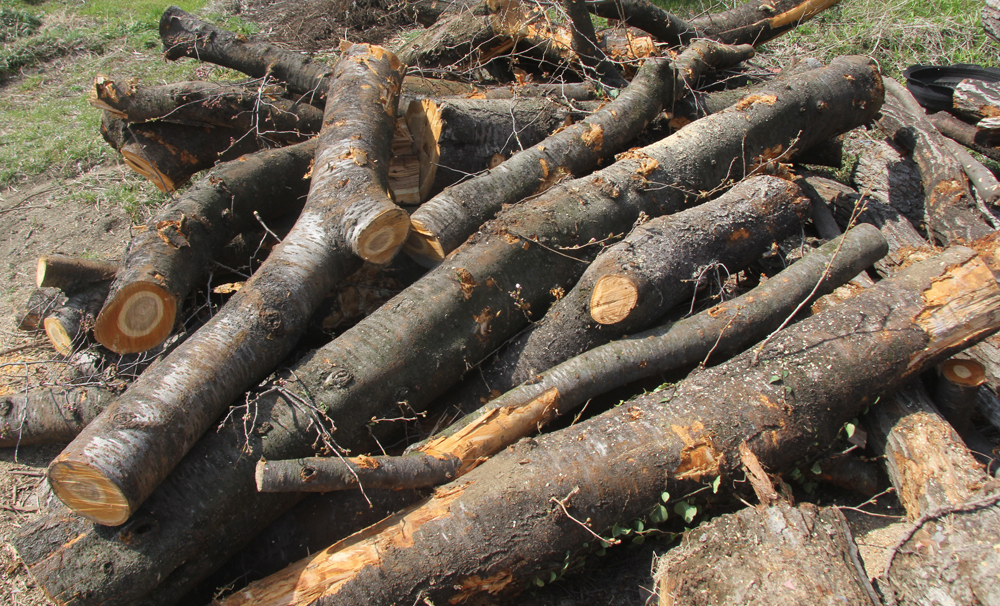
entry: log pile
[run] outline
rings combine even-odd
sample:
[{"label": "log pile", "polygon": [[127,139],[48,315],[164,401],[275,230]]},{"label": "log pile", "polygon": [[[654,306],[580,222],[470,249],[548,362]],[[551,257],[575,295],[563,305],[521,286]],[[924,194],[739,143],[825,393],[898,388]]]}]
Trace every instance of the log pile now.
[{"label": "log pile", "polygon": [[[764,506],[719,518],[664,559],[660,603],[698,603],[707,583],[721,603],[775,595],[763,584],[749,593],[711,580],[720,541],[751,541],[748,553],[803,547],[802,566],[834,558],[838,569],[808,584],[809,568],[778,583],[806,603],[839,588],[851,603],[918,602],[921,592],[953,590],[928,581],[928,571],[967,571],[974,563],[995,579],[996,553],[966,550],[980,533],[997,533],[997,488],[962,439],[990,465],[997,368],[978,344],[1000,328],[1000,243],[989,208],[1000,190],[960,146],[987,148],[986,137],[947,139],[944,117],[927,117],[907,92],[861,56],[798,64],[748,88],[697,93],[724,70],[740,70],[758,46],[835,4],[836,0],[752,0],[729,11],[686,22],[642,0],[564,1],[558,21],[517,0],[408,3],[424,31],[396,49],[345,43],[332,66],[219,29],[173,6],[164,13],[160,31],[167,59],[195,58],[238,70],[253,79],[237,86],[193,81],[151,87],[97,75],[90,102],[104,112],[103,135],[129,166],[175,197],[137,232],[124,259],[104,263],[52,255],[39,261],[36,293],[18,319],[25,330],[44,328],[60,355],[91,347],[127,355],[165,347],[213,265],[246,275],[214,293],[234,291],[217,311],[118,393],[87,387],[39,390],[2,399],[0,445],[70,441],[46,474],[56,501],[15,538],[19,555],[40,586],[59,605],[170,604],[206,602],[238,561],[252,570],[216,598],[222,604],[496,603],[552,581],[626,534],[669,525],[666,508],[732,507],[748,476]],[[809,479],[873,494],[880,482],[854,436],[867,409],[868,444],[882,450],[892,484],[914,525],[893,553],[886,577],[870,585],[839,511],[777,501],[770,481],[814,461]],[[844,134],[863,126],[880,129],[886,139],[861,150],[850,186],[808,171],[805,164],[840,161]],[[769,578],[753,557],[728,556],[732,580]],[[993,584],[974,580],[954,588],[956,601],[990,601]],[[971,513],[949,548],[926,548],[941,534]],[[596,32],[588,12],[621,21],[615,30]],[[923,380],[933,388],[944,418],[922,399]],[[475,83],[428,77],[452,72],[489,78]],[[951,455],[920,431],[946,436]],[[239,242],[272,239],[248,254]]]}]

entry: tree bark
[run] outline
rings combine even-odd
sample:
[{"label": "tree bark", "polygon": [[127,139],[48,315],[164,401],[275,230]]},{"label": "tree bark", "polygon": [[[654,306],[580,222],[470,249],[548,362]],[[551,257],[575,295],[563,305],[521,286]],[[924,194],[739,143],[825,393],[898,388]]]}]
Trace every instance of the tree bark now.
[{"label": "tree bark", "polygon": [[767,469],[779,474],[830,444],[845,423],[878,395],[968,343],[1000,327],[1000,288],[986,261],[969,249],[956,247],[840,305],[782,331],[770,342],[664,390],[640,396],[597,417],[552,434],[520,442],[457,481],[439,489],[432,498],[243,590],[221,604],[303,604],[410,603],[423,599],[438,603],[480,598],[501,599],[521,590],[535,578],[545,580],[567,560],[595,543],[595,534],[606,536],[614,524],[628,524],[660,508],[662,491],[682,495],[719,479],[726,488],[741,472],[737,450],[745,443]]},{"label": "tree bark", "polygon": [[994,84],[978,80],[965,79],[958,83],[955,87],[953,95],[953,106],[956,114],[970,122],[975,123],[982,119],[1000,117],[1000,89]]},{"label": "tree bark", "polygon": [[195,173],[212,167],[218,162],[234,160],[260,149],[260,143],[257,137],[231,128],[208,129],[161,122],[131,124],[123,121],[106,112],[101,125],[102,135],[109,145],[120,153],[126,165],[147,179],[163,192],[173,192],[188,181]]},{"label": "tree bark", "polygon": [[694,19],[688,22],[689,26],[700,32],[705,36],[726,44],[751,44],[756,47],[794,28],[830,7],[838,4],[840,0],[750,0],[731,10]]},{"label": "tree bark", "polygon": [[780,241],[798,232],[809,211],[809,203],[795,184],[775,177],[760,177],[744,181],[718,199],[674,215],[657,218],[635,228],[623,241],[603,251],[584,273],[574,288],[552,306],[543,318],[513,340],[480,375],[467,382],[458,399],[460,409],[468,410],[489,399],[490,392],[505,392],[568,359],[607,342],[648,328],[675,306],[689,302],[703,280],[707,285],[709,272],[737,273],[770,249],[773,242]]},{"label": "tree bark", "polygon": [[255,477],[258,492],[323,492],[363,488],[400,490],[431,487],[446,483],[455,477],[461,462],[456,458],[413,453],[405,456],[364,456],[348,458],[332,457],[314,457],[294,460],[272,461],[258,461]]},{"label": "tree bark", "polygon": [[820,507],[807,503],[795,507],[785,504],[762,507],[747,507],[734,514],[726,514],[685,532],[681,544],[669,550],[658,562],[654,577],[659,606],[738,604],[749,606],[771,604],[861,605],[882,606],[863,568],[846,520],[837,507]]},{"label": "tree bark", "polygon": [[938,112],[928,116],[929,120],[941,134],[960,143],[968,148],[996,161],[1000,161],[1000,150],[996,146],[1000,141],[989,132],[981,130],[958,119],[946,112]]},{"label": "tree bark", "polygon": [[[877,74],[866,59],[837,61],[828,69],[796,81],[793,95],[716,115],[643,151],[660,165],[643,179],[640,160],[627,159],[590,177],[561,185],[527,205],[511,207],[450,259],[327,346],[302,359],[280,387],[256,399],[248,410],[248,432],[233,428],[207,435],[125,526],[110,530],[82,522],[77,516],[45,518],[19,532],[18,549],[38,582],[51,595],[75,604],[135,604],[162,581],[179,588],[199,580],[295,501],[293,496],[257,493],[252,476],[256,458],[275,460],[310,456],[322,419],[313,416],[320,409],[335,424],[337,445],[358,452],[370,451],[369,428],[381,439],[392,433],[392,422],[370,426],[371,419],[399,417],[398,401],[418,412],[456,383],[463,373],[529,323],[521,311],[525,304],[540,308],[550,301],[549,289],[570,286],[586,267],[580,261],[554,254],[548,248],[578,245],[630,227],[642,211],[651,216],[682,208],[690,191],[706,191],[733,177],[728,164],[711,166],[712,157],[740,158],[733,166],[737,172],[768,148],[826,139],[873,117],[881,92]],[[129,529],[147,523],[155,525],[141,545],[129,544]],[[834,111],[820,119],[816,106],[820,98]],[[162,589],[142,603],[168,601]],[[846,111],[859,99],[865,101],[866,112]],[[649,183],[670,183],[676,187],[648,187]],[[509,296],[521,284],[519,301]],[[48,558],[53,549],[60,549],[61,558]],[[101,570],[110,561],[112,574]],[[585,260],[591,249],[580,249]]]},{"label": "tree bark", "polygon": [[65,443],[70,441],[117,396],[114,392],[100,386],[60,386],[41,388],[29,392],[0,397],[0,448],[4,448],[40,444]]},{"label": "tree bark", "polygon": [[[413,230],[405,251],[422,264],[435,265],[506,204],[512,204],[545,189],[566,176],[584,174],[603,160],[623,150],[660,110],[664,101],[683,90],[674,71],[676,67],[666,60],[649,60],[627,88],[611,103],[582,121],[517,154],[486,174],[447,189],[427,202],[411,216]],[[719,66],[740,60],[746,56],[738,53],[722,53],[724,59],[713,53],[715,47],[703,46],[688,53],[690,70],[681,73],[690,76],[705,67],[705,62],[692,59],[704,57],[706,61],[720,60]]]},{"label": "tree bark", "polygon": [[623,88],[629,84],[608,57],[605,51],[598,43],[596,33],[584,0],[563,0],[563,7],[571,22],[570,27],[572,38],[572,47],[582,64],[595,72],[599,81],[605,86],[612,88]]},{"label": "tree bark", "polygon": [[321,130],[323,111],[311,105],[282,98],[283,88],[264,84],[254,87],[243,85],[226,85],[210,82],[182,82],[158,86],[138,86],[132,83],[122,83],[99,74],[95,79],[89,102],[93,106],[110,112],[116,117],[131,123],[138,123],[157,120],[191,126],[225,127],[247,134],[278,142],[299,142]]},{"label": "tree bark", "polygon": [[27,331],[34,331],[43,329],[43,320],[50,312],[64,303],[67,298],[63,292],[54,288],[38,288],[31,291],[26,298],[15,305],[14,320],[18,330]]},{"label": "tree bark", "polygon": [[69,297],[65,304],[53,310],[44,320],[43,324],[47,335],[57,353],[64,356],[70,356],[85,340],[87,335],[95,325],[96,318],[109,293],[110,280],[95,283]]},{"label": "tree bark", "polygon": [[998,42],[1000,42],[1000,3],[996,0],[986,0],[984,5],[980,13],[982,26],[986,34]]},{"label": "tree bark", "polygon": [[640,29],[652,35],[662,42],[674,47],[686,46],[693,39],[702,35],[688,23],[647,0],[600,0],[596,2],[587,2],[586,7],[593,13],[604,18],[619,20],[626,25]]},{"label": "tree bark", "polygon": [[968,153],[962,145],[952,139],[944,139],[947,148],[961,164],[975,191],[986,204],[996,207],[1000,201],[1000,183],[989,169]]},{"label": "tree bark", "polygon": [[68,295],[72,295],[94,283],[113,279],[117,270],[117,264],[109,262],[57,254],[52,254],[40,257],[36,267],[36,286],[40,288],[58,288]]},{"label": "tree bark", "polygon": [[941,136],[926,118],[923,111],[909,92],[895,81],[886,78],[887,97],[879,124],[891,136],[913,152],[913,157],[919,167],[924,190],[924,216],[927,226],[927,231],[945,245],[962,241],[969,243],[994,231],[984,221],[975,205],[965,176],[961,166],[950,152],[945,149]]},{"label": "tree bark", "polygon": [[386,176],[397,101],[403,68],[393,56],[377,46],[355,45],[345,51],[334,70],[338,82],[330,93],[324,123],[330,125],[320,136],[311,186],[305,208],[288,236],[236,296],[206,325],[154,369],[146,372],[130,389],[78,436],[51,464],[47,476],[55,494],[72,510],[102,525],[121,525],[142,503],[233,399],[268,373],[292,348],[327,291],[346,274],[351,252],[377,258],[401,244],[406,232],[396,233],[394,219],[407,214],[389,201]]},{"label": "tree bark", "polygon": [[978,391],[986,379],[984,366],[973,360],[953,359],[947,361],[939,367],[937,387],[934,394],[934,402],[943,415],[956,431],[961,435],[971,428],[971,418],[976,404]]},{"label": "tree bark", "polygon": [[136,235],[112,285],[105,305],[95,324],[95,339],[116,354],[146,351],[163,342],[173,329],[182,303],[211,262],[235,236],[256,226],[255,210],[266,220],[297,211],[308,191],[309,181],[306,177],[316,149],[316,141],[310,141],[295,146],[259,152],[218,166],[152,220]]}]

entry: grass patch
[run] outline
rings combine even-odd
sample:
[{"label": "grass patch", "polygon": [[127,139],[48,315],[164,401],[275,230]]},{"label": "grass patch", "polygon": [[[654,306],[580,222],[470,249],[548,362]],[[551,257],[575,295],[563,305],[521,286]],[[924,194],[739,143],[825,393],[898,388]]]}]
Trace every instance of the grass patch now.
[{"label": "grass patch", "polygon": [[20,37],[31,35],[37,31],[41,25],[41,18],[31,13],[18,9],[4,6],[0,6],[0,43],[5,43]]}]

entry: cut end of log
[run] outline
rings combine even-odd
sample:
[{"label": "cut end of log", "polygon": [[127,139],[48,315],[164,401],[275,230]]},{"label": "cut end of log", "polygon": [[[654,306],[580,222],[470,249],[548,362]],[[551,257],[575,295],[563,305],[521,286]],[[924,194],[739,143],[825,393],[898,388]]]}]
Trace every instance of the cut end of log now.
[{"label": "cut end of log", "polygon": [[356,254],[365,260],[377,264],[385,264],[392,260],[406,240],[410,229],[410,221],[408,213],[403,209],[394,206],[379,213],[360,229],[355,239],[353,248]]},{"label": "cut end of log", "polygon": [[626,276],[615,274],[609,274],[600,278],[595,284],[590,301],[590,309],[591,317],[600,324],[608,325],[620,322],[626,318],[636,306],[638,299],[638,288],[632,279]]},{"label": "cut end of log", "polygon": [[79,462],[57,460],[49,467],[48,474],[49,483],[54,493],[64,504],[78,515],[105,526],[119,526],[127,520],[131,512],[129,504],[119,487],[98,471],[90,466]]},{"label": "cut end of log", "polygon": [[264,477],[266,464],[265,460],[262,459],[257,462],[255,469],[255,474],[254,474],[256,486],[258,493],[263,491],[262,487],[264,482]]},{"label": "cut end of log", "polygon": [[441,135],[442,121],[437,104],[431,100],[413,100],[405,113],[405,120],[413,141],[413,146],[416,150],[420,168],[420,174],[419,179],[421,200],[427,200],[434,181],[440,157],[439,139]]},{"label": "cut end of log", "polygon": [[97,319],[93,334],[97,341],[110,350],[120,354],[135,353],[146,351],[162,343],[170,334],[174,325],[177,305],[173,296],[160,286],[146,282],[137,282],[123,288],[105,305]]},{"label": "cut end of log", "polygon": [[404,251],[416,262],[424,267],[431,268],[435,267],[442,262],[445,256],[445,252],[438,238],[421,222],[410,217],[411,227],[409,235],[404,246]]},{"label": "cut end of log", "polygon": [[168,176],[162,173],[158,170],[147,160],[143,156],[140,149],[130,149],[134,147],[138,148],[138,144],[131,143],[122,148],[120,152],[124,161],[127,166],[150,181],[161,191],[165,193],[173,193],[181,183],[176,183]]},{"label": "cut end of log", "polygon": [[942,364],[941,371],[945,379],[954,384],[970,387],[977,387],[981,385],[985,382],[986,378],[985,370],[982,364],[973,360],[955,359],[951,359]]},{"label": "cut end of log", "polygon": [[57,353],[63,356],[68,356],[72,354],[74,350],[74,340],[76,335],[71,335],[57,318],[49,317],[43,320],[44,329],[50,341]]}]

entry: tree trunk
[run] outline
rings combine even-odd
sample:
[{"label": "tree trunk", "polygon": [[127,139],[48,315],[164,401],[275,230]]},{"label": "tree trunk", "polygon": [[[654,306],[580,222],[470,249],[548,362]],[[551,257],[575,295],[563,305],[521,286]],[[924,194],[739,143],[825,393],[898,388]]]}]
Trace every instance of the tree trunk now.
[{"label": "tree trunk", "polygon": [[946,112],[938,112],[928,116],[929,120],[941,134],[962,144],[972,150],[996,161],[1000,161],[1000,150],[996,146],[1000,141],[989,132],[981,130],[958,119]]},{"label": "tree trunk", "polygon": [[43,329],[43,320],[50,312],[64,303],[66,299],[65,293],[56,288],[38,288],[31,291],[25,299],[15,304],[14,315],[14,320],[18,330],[27,331],[34,331]]},{"label": "tree trunk", "polygon": [[685,532],[681,544],[671,549],[657,562],[656,591],[659,606],[683,606],[727,604],[739,604],[747,606],[776,604],[851,605],[882,606],[862,566],[855,543],[843,514],[835,507],[820,508],[807,503],[796,507],[785,504],[746,508],[734,514],[726,514]]},{"label": "tree trunk", "polygon": [[130,123],[138,123],[157,120],[191,126],[226,127],[254,137],[283,142],[298,142],[321,130],[323,111],[313,106],[283,98],[284,88],[273,86],[248,87],[207,82],[182,82],[157,86],[138,86],[132,83],[123,83],[100,75],[95,78],[90,104]]},{"label": "tree trunk", "polygon": [[101,126],[102,137],[116,150],[120,152],[126,165],[147,179],[163,192],[174,192],[197,172],[210,168],[218,162],[234,161],[261,148],[257,137],[231,128],[209,129],[162,122],[140,123],[136,124],[126,123],[105,111]]},{"label": "tree trunk", "polygon": [[750,0],[731,10],[694,19],[688,22],[689,26],[700,32],[705,36],[726,44],[750,44],[758,46],[794,28],[830,7],[838,4],[840,0]]},{"label": "tree trunk", "polygon": [[95,325],[96,318],[109,293],[110,281],[95,282],[84,290],[78,292],[69,297],[65,304],[54,310],[44,319],[43,323],[47,336],[58,354],[69,357],[85,340],[86,336]]},{"label": "tree trunk", "polygon": [[968,153],[962,145],[952,139],[945,139],[944,143],[948,149],[961,164],[979,197],[987,204],[997,206],[1000,201],[1000,183],[989,169]]},{"label": "tree trunk", "polygon": [[926,118],[923,111],[909,92],[892,79],[886,79],[886,88],[888,92],[879,125],[891,136],[913,152],[914,159],[919,167],[924,191],[924,217],[928,232],[945,245],[962,241],[971,242],[992,232],[979,213],[969,190],[968,182],[960,164],[944,146],[941,136]]},{"label": "tree trunk", "polygon": [[552,306],[543,318],[513,340],[483,372],[467,381],[458,398],[459,409],[471,410],[492,393],[503,393],[568,359],[609,341],[646,329],[675,306],[690,302],[700,284],[708,284],[711,272],[737,273],[770,249],[772,244],[798,232],[809,211],[809,202],[794,183],[774,177],[760,177],[744,181],[718,199],[674,215],[657,218],[635,228],[623,241],[603,251],[584,273],[574,288]]},{"label": "tree trunk", "polygon": [[142,503],[233,399],[268,373],[292,348],[327,291],[344,276],[352,252],[378,260],[396,250],[406,235],[396,230],[397,218],[407,221],[407,214],[389,201],[386,176],[402,69],[395,57],[377,46],[354,45],[343,54],[335,69],[336,85],[330,92],[324,123],[331,125],[320,134],[309,198],[294,228],[253,277],[211,321],[158,365],[146,373],[112,406],[87,427],[49,466],[48,477],[54,492],[70,509],[102,525],[121,525]]},{"label": "tree trunk", "polygon": [[661,508],[661,493],[686,494],[716,480],[725,488],[741,473],[739,445],[749,446],[764,467],[779,474],[828,446],[846,423],[883,390],[889,390],[958,348],[1000,327],[1000,287],[985,261],[969,249],[958,247],[908,269],[902,275],[784,331],[767,344],[661,391],[640,396],[595,418],[508,449],[454,483],[439,488],[432,498],[243,590],[222,604],[304,604],[411,603],[423,599],[436,603],[480,598],[497,600],[523,589],[535,578],[543,582],[569,558],[586,550],[617,524],[629,524]]},{"label": "tree trunk", "polygon": [[313,457],[294,460],[272,461],[258,461],[255,476],[258,492],[322,492],[357,489],[389,489],[396,490],[431,487],[446,483],[456,476],[461,462],[456,458],[415,453],[403,456],[363,456],[350,458],[332,457]]},{"label": "tree trunk", "polygon": [[598,43],[596,33],[584,0],[563,0],[563,7],[570,20],[572,47],[582,64],[595,72],[599,81],[605,86],[611,88],[623,88],[629,84],[608,57],[605,50]]},{"label": "tree trunk", "polygon": [[4,448],[40,444],[63,443],[71,441],[79,432],[109,404],[116,394],[108,389],[97,386],[60,386],[35,389],[26,393],[14,394],[0,397],[0,448]]},{"label": "tree trunk", "polygon": [[173,329],[182,303],[201,278],[210,263],[236,235],[256,226],[255,210],[266,220],[298,210],[310,184],[307,176],[316,148],[316,141],[310,141],[295,146],[259,152],[221,165],[189,189],[137,233],[112,285],[105,305],[96,322],[95,339],[117,354],[146,351],[163,342]]},{"label": "tree trunk", "polygon": [[594,14],[609,19],[621,20],[626,25],[640,29],[654,36],[660,41],[674,47],[686,46],[693,39],[701,36],[701,32],[697,31],[688,23],[647,0],[600,0],[596,2],[587,2],[587,8]]},{"label": "tree trunk", "polygon": [[36,285],[40,288],[58,288],[68,295],[72,295],[94,283],[113,279],[117,270],[117,265],[109,262],[57,254],[51,254],[39,258],[36,270]]},{"label": "tree trunk", "polygon": [[[261,457],[272,460],[309,456],[322,423],[317,411],[323,411],[337,428],[335,439],[340,447],[366,453],[372,446],[369,429],[381,438],[392,433],[392,423],[369,424],[373,418],[396,418],[403,400],[410,410],[421,411],[473,366],[529,323],[521,311],[526,304],[539,308],[551,301],[550,288],[569,288],[586,266],[580,261],[552,253],[549,248],[572,246],[629,229],[642,212],[654,216],[684,207],[688,191],[709,191],[733,176],[728,163],[711,166],[711,158],[739,158],[732,166],[737,172],[768,148],[824,140],[873,117],[881,92],[876,73],[866,59],[848,59],[797,80],[791,94],[710,117],[693,127],[642,150],[648,157],[658,157],[659,167],[641,179],[641,161],[629,158],[590,177],[563,184],[528,205],[511,207],[447,262],[328,345],[301,360],[280,387],[254,400],[247,410],[247,433],[234,429],[208,434],[124,527],[112,530],[83,523],[77,518],[46,518],[20,532],[17,546],[35,578],[49,594],[75,604],[135,604],[164,578],[179,588],[204,576],[292,503],[296,497],[256,493],[253,477],[254,461]],[[141,546],[126,543],[131,537],[127,530],[143,523],[155,525]],[[817,100],[822,99],[832,111],[818,120]],[[865,102],[865,112],[849,111],[859,99]],[[53,549],[61,549],[62,558],[47,558]],[[647,187],[651,183],[673,183],[676,187]],[[112,562],[112,574],[101,571],[106,562]],[[509,295],[521,284],[518,301]],[[580,249],[585,260],[592,249]],[[155,603],[160,591],[144,603]]]},{"label": "tree trunk", "polygon": [[[584,174],[603,160],[625,149],[635,137],[660,110],[664,101],[684,89],[674,74],[675,66],[666,60],[649,60],[627,88],[611,103],[582,121],[517,154],[486,174],[449,188],[426,203],[411,216],[413,231],[406,245],[406,252],[421,264],[435,265],[506,204],[511,204],[544,190],[567,176]],[[741,60],[747,55],[720,52],[724,59],[714,53],[715,47],[702,45],[684,57],[692,71],[681,72],[686,75],[705,67],[705,62],[692,60],[704,56],[706,61],[719,60],[718,66]]]}]

